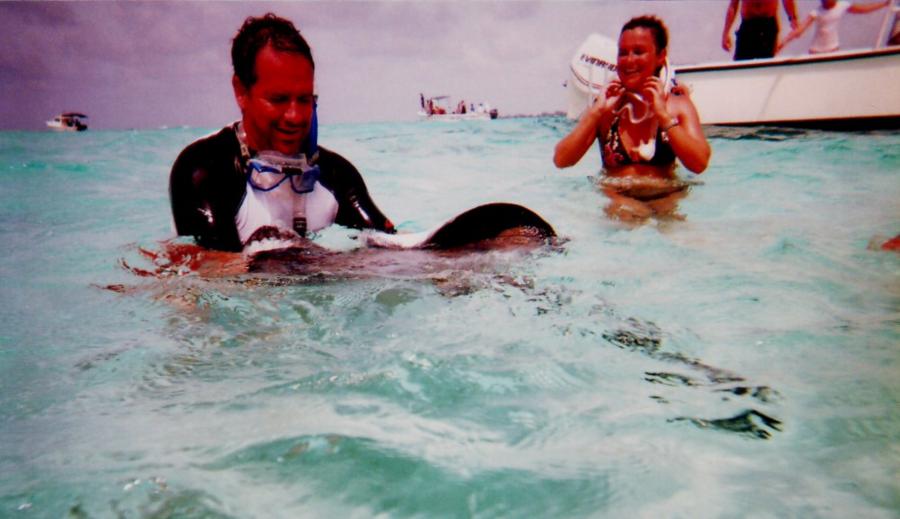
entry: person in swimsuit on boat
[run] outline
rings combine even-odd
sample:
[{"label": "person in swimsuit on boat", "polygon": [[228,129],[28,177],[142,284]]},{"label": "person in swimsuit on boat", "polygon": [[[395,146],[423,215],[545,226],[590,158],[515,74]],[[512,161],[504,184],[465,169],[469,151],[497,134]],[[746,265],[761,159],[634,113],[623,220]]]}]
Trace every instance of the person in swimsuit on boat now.
[{"label": "person in swimsuit on boat", "polygon": [[866,14],[887,7],[891,0],[886,0],[879,2],[863,4],[850,2],[845,0],[821,0],[819,8],[813,11],[790,33],[777,46],[776,53],[780,52],[788,43],[802,36],[814,22],[816,27],[809,50],[809,54],[818,54],[838,51],[840,47],[839,40],[838,27],[843,15],[847,13],[856,14]]},{"label": "person in swimsuit on boat", "polygon": [[559,168],[569,167],[580,161],[595,140],[599,140],[604,170],[601,186],[611,202],[606,214],[625,220],[643,220],[652,216],[671,216],[674,212],[677,201],[686,194],[687,183],[678,179],[675,171],[677,159],[689,170],[697,174],[702,173],[708,165],[711,151],[702,129],[698,114],[686,90],[659,76],[667,74],[667,29],[661,20],[651,15],[630,19],[622,28],[618,42],[617,79],[610,82],[605,91],[582,116],[572,131],[561,140],[555,148],[554,163]]},{"label": "person in swimsuit on boat", "polygon": [[[729,53],[734,46],[734,60],[741,60],[765,58],[770,58],[775,56],[779,30],[778,15],[778,0],[730,0],[722,36],[722,48]],[[798,24],[796,4],[795,0],[782,0],[784,9],[788,17],[791,28],[796,29]],[[738,13],[740,11],[741,23],[736,33],[736,47],[733,43],[731,30]]]}]

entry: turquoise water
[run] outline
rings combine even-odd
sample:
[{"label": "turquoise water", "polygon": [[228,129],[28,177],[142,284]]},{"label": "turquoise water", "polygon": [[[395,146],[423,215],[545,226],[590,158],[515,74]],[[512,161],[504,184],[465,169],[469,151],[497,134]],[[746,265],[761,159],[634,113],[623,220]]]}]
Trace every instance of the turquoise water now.
[{"label": "turquoise water", "polygon": [[[158,279],[137,277],[122,264],[142,265],[138,246],[157,251],[172,234],[167,195],[168,169],[180,149],[209,129],[70,133],[0,133],[0,324],[0,517],[900,517],[900,354],[900,255],[869,249],[870,239],[900,233],[900,133],[842,133],[709,129],[714,160],[679,208],[686,219],[630,227],[604,218],[602,196],[590,183],[600,161],[595,150],[573,170],[557,171],[551,163],[553,145],[571,126],[560,118],[527,118],[468,124],[403,123],[325,126],[320,141],[351,159],[363,171],[376,202],[404,230],[419,232],[469,207],[491,201],[521,202],[545,216],[563,238],[561,246],[528,253],[477,254],[424,271],[383,269],[375,276],[205,279],[193,274]],[[340,251],[357,247],[354,232],[332,227],[317,240]]]}]

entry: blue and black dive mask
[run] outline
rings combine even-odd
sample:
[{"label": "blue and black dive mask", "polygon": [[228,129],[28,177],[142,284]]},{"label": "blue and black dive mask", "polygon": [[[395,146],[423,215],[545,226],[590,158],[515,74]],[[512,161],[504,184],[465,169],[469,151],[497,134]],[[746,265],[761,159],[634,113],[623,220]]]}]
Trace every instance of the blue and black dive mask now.
[{"label": "blue and black dive mask", "polygon": [[288,156],[275,151],[260,152],[256,157],[250,159],[247,164],[247,180],[254,189],[265,192],[274,190],[288,179],[292,189],[295,193],[300,194],[311,192],[320,175],[319,166],[309,164],[306,155]]}]

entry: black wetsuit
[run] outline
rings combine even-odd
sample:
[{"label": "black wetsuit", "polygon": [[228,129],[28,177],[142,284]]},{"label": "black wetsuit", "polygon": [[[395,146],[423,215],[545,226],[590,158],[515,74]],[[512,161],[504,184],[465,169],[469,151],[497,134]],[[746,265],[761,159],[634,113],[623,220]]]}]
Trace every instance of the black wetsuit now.
[{"label": "black wetsuit", "polygon": [[[209,248],[228,251],[240,251],[244,247],[239,237],[235,218],[245,195],[246,182],[245,165],[240,144],[234,126],[229,126],[212,135],[193,142],[182,151],[173,166],[170,176],[169,192],[176,231],[179,235],[193,236],[199,245]],[[350,162],[338,154],[319,146],[317,163],[321,172],[319,182],[332,193],[339,205],[334,223],[353,228],[370,228],[387,232],[394,232],[393,224],[374,204],[359,172]]]},{"label": "black wetsuit", "polygon": [[744,18],[736,34],[736,42],[734,60],[743,60],[763,58],[770,58],[774,56],[779,28],[777,19],[773,17]]}]

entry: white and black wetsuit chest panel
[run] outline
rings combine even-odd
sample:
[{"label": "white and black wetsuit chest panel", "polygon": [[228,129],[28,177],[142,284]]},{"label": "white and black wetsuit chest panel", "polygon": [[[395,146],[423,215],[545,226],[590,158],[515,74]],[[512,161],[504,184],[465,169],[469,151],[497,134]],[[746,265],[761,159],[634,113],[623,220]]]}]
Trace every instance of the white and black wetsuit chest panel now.
[{"label": "white and black wetsuit chest panel", "polygon": [[339,207],[338,201],[330,191],[317,182],[310,193],[298,194],[291,189],[290,182],[284,182],[276,188],[269,191],[256,190],[247,182],[245,189],[245,195],[235,217],[235,221],[241,242],[245,244],[257,229],[268,226],[295,232],[300,236],[304,236],[307,232],[316,232],[329,226],[335,222]]}]

